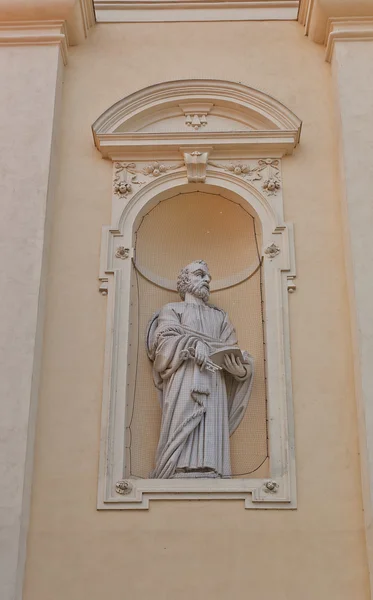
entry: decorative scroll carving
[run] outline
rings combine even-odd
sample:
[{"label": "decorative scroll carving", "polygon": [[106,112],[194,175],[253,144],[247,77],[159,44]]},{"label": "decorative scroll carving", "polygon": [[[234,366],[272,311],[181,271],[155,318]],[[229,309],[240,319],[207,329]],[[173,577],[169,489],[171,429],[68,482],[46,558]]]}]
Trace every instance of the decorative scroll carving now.
[{"label": "decorative scroll carving", "polygon": [[187,172],[188,181],[191,183],[205,182],[206,176],[206,172],[208,161],[209,151],[204,151],[202,152],[197,150],[192,152],[184,152],[184,161],[186,166]]},{"label": "decorative scroll carving", "polygon": [[[212,148],[191,151],[180,148],[184,156],[184,161],[187,171],[188,182],[205,182],[207,165],[232,173],[249,181],[254,182],[259,181],[263,182],[261,186],[264,192],[269,196],[275,195],[281,189],[280,166],[280,161],[277,159],[262,159],[258,160],[257,165],[253,167],[245,163],[232,163],[227,165],[213,162],[208,160],[209,154]],[[115,172],[113,184],[114,194],[121,198],[125,198],[134,191],[134,186],[144,184],[147,182],[138,180],[138,173],[150,177],[158,177],[165,174],[170,171],[180,169],[184,163],[179,163],[168,165],[156,161],[142,168],[137,168],[135,163],[115,163]]]}]

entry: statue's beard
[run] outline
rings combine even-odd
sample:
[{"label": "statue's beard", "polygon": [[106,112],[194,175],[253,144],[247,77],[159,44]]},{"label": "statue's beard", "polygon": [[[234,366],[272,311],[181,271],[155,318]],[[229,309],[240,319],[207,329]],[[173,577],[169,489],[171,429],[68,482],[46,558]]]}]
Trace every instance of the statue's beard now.
[{"label": "statue's beard", "polygon": [[210,289],[208,285],[209,284],[200,284],[194,285],[190,283],[186,286],[185,292],[190,294],[197,298],[198,298],[206,302],[208,301],[210,293]]}]

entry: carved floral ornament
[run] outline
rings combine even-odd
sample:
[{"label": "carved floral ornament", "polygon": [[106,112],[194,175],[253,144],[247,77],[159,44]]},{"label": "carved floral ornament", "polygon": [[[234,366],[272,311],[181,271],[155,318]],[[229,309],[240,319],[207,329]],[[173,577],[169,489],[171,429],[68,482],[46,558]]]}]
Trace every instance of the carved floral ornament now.
[{"label": "carved floral ornament", "polygon": [[120,198],[125,197],[133,191],[133,185],[140,185],[145,182],[138,181],[137,176],[136,167],[135,163],[120,163],[115,163],[115,168],[113,184],[113,189],[114,193]]},{"label": "carved floral ornament", "polygon": [[264,484],[264,488],[265,492],[273,494],[277,493],[279,486],[275,481],[271,480],[269,480]]},{"label": "carved floral ornament", "polygon": [[114,194],[120,198],[125,198],[134,192],[137,186],[145,184],[145,180],[139,179],[140,175],[151,178],[159,177],[171,171],[186,167],[188,182],[204,182],[206,178],[206,173],[208,166],[231,173],[257,185],[267,196],[275,196],[281,188],[280,163],[279,159],[260,159],[252,164],[240,162],[224,164],[208,160],[210,150],[202,152],[198,150],[190,151],[184,153],[184,162],[177,162],[173,164],[167,164],[156,161],[139,168],[135,162],[128,163],[116,162],[114,174],[113,189]]},{"label": "carved floral ornament", "polygon": [[115,254],[115,256],[116,258],[125,259],[129,258],[130,254],[130,249],[123,246],[119,246],[116,251]]},{"label": "carved floral ornament", "polygon": [[121,495],[125,495],[130,494],[133,488],[132,487],[131,483],[127,480],[121,480],[116,483],[116,492]]},{"label": "carved floral ornament", "polygon": [[256,166],[252,167],[250,165],[241,163],[234,163],[227,166],[210,161],[208,162],[212,166],[229,171],[252,182],[260,181],[262,182],[261,189],[269,196],[275,195],[281,188],[280,165],[280,161],[276,159],[267,158],[258,160]]},{"label": "carved floral ornament", "polygon": [[124,198],[133,193],[135,189],[135,186],[141,186],[147,182],[138,178],[139,175],[144,175],[150,177],[158,177],[168,172],[168,171],[178,169],[184,166],[184,163],[179,163],[172,165],[166,165],[156,161],[142,168],[138,168],[135,162],[127,163],[116,162],[114,165],[115,172],[114,170],[113,190],[114,194],[120,198]]},{"label": "carved floral ornament", "polygon": [[280,248],[274,243],[273,243],[267,247],[264,251],[264,253],[268,258],[272,260],[274,258],[281,252]]}]

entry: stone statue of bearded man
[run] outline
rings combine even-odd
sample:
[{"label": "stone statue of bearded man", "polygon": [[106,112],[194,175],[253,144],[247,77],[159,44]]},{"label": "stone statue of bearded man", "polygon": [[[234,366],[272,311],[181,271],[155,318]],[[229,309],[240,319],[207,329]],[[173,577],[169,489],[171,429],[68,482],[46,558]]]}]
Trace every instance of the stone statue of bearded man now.
[{"label": "stone statue of bearded man", "polygon": [[[177,289],[183,301],[166,304],[149,322],[146,340],[148,355],[153,364],[153,374],[155,385],[159,393],[162,411],[161,430],[152,478],[229,478],[231,474],[230,449],[229,438],[241,422],[251,394],[253,375],[253,359],[249,354],[239,352],[235,330],[226,312],[208,303],[211,278],[207,264],[200,259],[183,268],[178,276]],[[214,361],[220,355],[220,365]]]}]

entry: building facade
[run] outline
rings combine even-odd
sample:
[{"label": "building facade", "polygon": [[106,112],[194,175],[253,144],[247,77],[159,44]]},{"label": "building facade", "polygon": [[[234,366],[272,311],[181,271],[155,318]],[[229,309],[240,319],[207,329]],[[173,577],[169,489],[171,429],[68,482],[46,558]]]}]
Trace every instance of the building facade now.
[{"label": "building facade", "polygon": [[[371,242],[373,169],[373,0],[230,1],[222,2],[75,0],[0,0],[0,168],[2,300],[0,310],[0,598],[6,600],[98,600],[103,597],[224,599],[257,596],[267,600],[370,600],[373,559],[373,321],[371,315],[373,246]],[[245,416],[230,442],[233,478],[176,480],[149,478],[161,420],[145,349],[146,325],[151,314],[163,304],[176,301],[176,271],[195,258],[210,263],[212,302],[229,312],[244,346],[255,356],[254,386]]]}]

